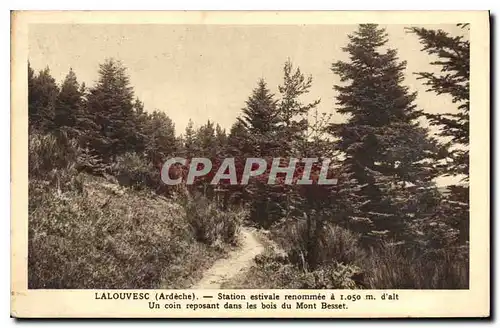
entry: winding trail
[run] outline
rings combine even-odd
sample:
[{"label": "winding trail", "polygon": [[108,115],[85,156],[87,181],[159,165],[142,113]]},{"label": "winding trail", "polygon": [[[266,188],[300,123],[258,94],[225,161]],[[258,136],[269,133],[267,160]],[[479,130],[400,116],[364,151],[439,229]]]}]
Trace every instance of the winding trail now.
[{"label": "winding trail", "polygon": [[253,259],[264,251],[264,246],[257,240],[253,229],[246,227],[242,227],[240,233],[240,240],[241,246],[237,249],[229,253],[229,257],[216,261],[212,267],[204,273],[202,279],[190,288],[195,289],[219,289],[222,283],[234,277],[241,272],[249,268],[252,264]]}]

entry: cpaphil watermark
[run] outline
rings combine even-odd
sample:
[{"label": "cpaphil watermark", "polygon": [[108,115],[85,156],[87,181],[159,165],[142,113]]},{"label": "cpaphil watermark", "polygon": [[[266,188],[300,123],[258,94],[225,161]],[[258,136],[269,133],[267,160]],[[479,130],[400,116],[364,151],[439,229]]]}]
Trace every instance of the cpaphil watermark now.
[{"label": "cpaphil watermark", "polygon": [[[337,185],[338,179],[334,178],[329,178],[328,175],[331,160],[325,159],[321,162],[321,166],[318,165],[318,158],[291,158],[286,166],[281,166],[283,158],[274,158],[268,168],[268,162],[262,158],[247,158],[243,168],[238,171],[235,158],[225,158],[217,169],[213,175],[213,164],[211,160],[207,158],[192,158],[189,162],[186,158],[176,157],[168,160],[163,164],[161,171],[161,178],[164,183],[168,185],[178,185],[184,182],[189,185],[193,184],[197,178],[213,176],[209,184],[217,185],[223,180],[227,181],[231,185],[247,185],[251,177],[267,177],[267,184],[276,184],[279,176],[285,175],[284,179],[279,178],[280,183],[287,184],[310,185],[315,183],[321,185]],[[187,170],[187,175],[176,173],[172,179],[172,169],[179,166]]]}]

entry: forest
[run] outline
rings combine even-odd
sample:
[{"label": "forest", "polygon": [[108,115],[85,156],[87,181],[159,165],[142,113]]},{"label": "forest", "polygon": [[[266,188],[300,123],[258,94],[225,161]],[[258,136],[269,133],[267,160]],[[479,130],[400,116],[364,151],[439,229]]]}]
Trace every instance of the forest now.
[{"label": "forest", "polygon": [[[397,50],[388,48],[388,33],[376,24],[360,24],[343,49],[349,59],[345,61],[332,60],[330,71],[340,78],[340,83],[332,86],[336,95],[332,110],[343,115],[344,122],[333,122],[330,114],[318,111],[319,100],[304,103],[303,96],[309,93],[314,80],[289,59],[282,64],[283,78],[275,94],[264,78],[256,82],[233,125],[227,131],[217,123],[217,118],[204,122],[190,121],[185,131],[177,133],[167,111],[151,110],[136,96],[124,63],[111,58],[102,60],[97,81],[90,87],[80,82],[72,69],[59,84],[51,75],[49,67],[36,72],[28,65],[29,173],[29,241],[28,266],[29,288],[186,288],[196,282],[208,267],[238,245],[240,227],[252,226],[267,249],[256,257],[247,272],[224,284],[222,288],[435,289],[468,289],[469,284],[469,41],[465,36],[419,27],[406,27],[407,37],[417,38],[435,71],[413,72],[435,97],[451,96],[454,108],[439,114],[428,112],[414,103],[418,95],[405,85],[406,62],[398,57]],[[290,158],[318,158],[311,171],[318,173],[322,160],[329,160],[328,177],[338,179],[336,184],[288,184],[280,174],[275,184],[267,184],[269,172],[250,178],[247,184],[209,184],[224,158],[234,158],[237,168],[242,169],[247,158],[279,159],[286,164]],[[196,178],[193,184],[166,185],[160,177],[162,165],[173,157],[210,159],[215,164],[210,174]],[[437,186],[435,179],[442,176],[460,176],[460,182],[446,186]],[[297,164],[293,179],[299,179],[304,171],[304,164]],[[466,36],[469,24],[458,24]],[[437,128],[438,134],[430,134],[429,127]]]}]

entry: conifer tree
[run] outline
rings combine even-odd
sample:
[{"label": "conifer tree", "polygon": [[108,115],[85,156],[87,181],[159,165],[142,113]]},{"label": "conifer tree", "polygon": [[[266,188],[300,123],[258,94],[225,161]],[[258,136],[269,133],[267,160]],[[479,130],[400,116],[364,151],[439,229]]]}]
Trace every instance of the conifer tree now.
[{"label": "conifer tree", "polygon": [[190,118],[185,129],[185,131],[183,137],[184,155],[186,158],[190,158],[195,157],[197,156],[196,151],[197,151],[196,146],[196,132],[194,128],[194,124],[192,120]]},{"label": "conifer tree", "polygon": [[169,157],[175,154],[178,150],[177,140],[175,134],[175,126],[173,122],[164,112],[156,111],[147,116],[144,129],[145,143],[145,150],[148,161],[154,164],[162,164]]},{"label": "conifer tree", "polygon": [[34,118],[36,109],[35,107],[36,103],[35,92],[35,81],[36,75],[33,69],[30,64],[30,62],[28,62],[28,109],[29,127],[32,128],[34,124]]},{"label": "conifer tree", "polygon": [[57,96],[59,92],[55,79],[51,75],[48,67],[42,70],[36,75],[28,62],[28,110],[30,127],[44,132],[52,130],[54,127],[55,105]]},{"label": "conifer tree", "polygon": [[234,157],[238,157],[243,158],[250,157],[252,149],[251,145],[249,143],[250,134],[243,123],[241,122],[241,118],[238,118],[237,120],[231,127],[227,142],[228,146],[228,154]]},{"label": "conifer tree", "polygon": [[133,107],[134,119],[136,123],[137,127],[137,139],[134,151],[138,154],[148,157],[146,153],[147,140],[148,136],[147,135],[150,121],[150,117],[146,111],[145,112],[144,104],[137,96],[134,102]]},{"label": "conifer tree", "polygon": [[197,146],[199,150],[198,156],[202,157],[215,158],[217,153],[216,134],[215,127],[214,123],[208,120],[206,124],[201,126],[198,130],[196,134]]},{"label": "conifer tree", "polygon": [[136,121],[134,120],[133,103],[133,90],[129,82],[129,78],[126,74],[126,69],[120,62],[112,59],[107,59],[104,63],[100,65],[98,82],[90,91],[88,98],[88,109],[93,119],[97,129],[93,134],[91,139],[92,147],[103,159],[109,160],[118,155],[134,149],[137,142],[138,132]]},{"label": "conifer tree", "polygon": [[226,132],[217,122],[215,129],[215,134],[216,144],[217,150],[216,148],[217,156],[221,157],[225,155],[228,139],[228,135],[227,137]]},{"label": "conifer tree", "polygon": [[[449,191],[442,205],[440,214],[451,226],[459,231],[458,242],[463,243],[468,242],[469,234],[469,111],[470,106],[469,93],[470,59],[470,44],[465,35],[453,36],[442,30],[435,30],[417,27],[413,27],[408,30],[417,36],[423,46],[422,50],[426,52],[434,59],[430,64],[439,68],[439,73],[433,72],[417,72],[418,77],[428,86],[430,91],[438,95],[445,94],[450,96],[457,107],[456,113],[426,114],[431,124],[439,128],[439,136],[443,137],[443,146],[446,150],[444,156],[437,156],[439,174],[462,177],[461,183],[448,186]],[[466,33],[469,29],[469,24],[458,24]]]},{"label": "conifer tree", "polygon": [[424,191],[432,187],[433,172],[429,172],[422,162],[429,158],[435,150],[434,142],[427,135],[427,130],[421,127],[416,121],[423,113],[413,104],[417,93],[412,93],[403,84],[406,63],[398,61],[396,50],[390,49],[383,51],[382,47],[387,45],[388,41],[386,31],[374,24],[362,24],[349,38],[349,44],[343,49],[349,56],[349,61],[338,61],[332,65],[332,71],[340,76],[342,85],[336,85],[338,112],[348,115],[346,122],[329,126],[333,134],[338,140],[337,147],[344,155],[343,170],[361,186],[356,194],[360,213],[352,213],[350,224],[353,229],[363,232],[367,240],[376,240],[383,237],[398,238],[405,234],[408,222],[416,217],[407,191],[408,186],[422,187]]},{"label": "conifer tree", "polygon": [[277,153],[279,146],[276,137],[277,125],[278,121],[277,102],[274,98],[274,94],[270,92],[264,79],[260,79],[257,86],[253,91],[251,95],[246,102],[246,107],[242,109],[243,113],[239,120],[250,134],[254,147],[254,156],[259,157],[272,156]]},{"label": "conifer tree", "polygon": [[61,89],[57,97],[55,107],[55,116],[54,120],[55,126],[59,129],[66,131],[66,132],[70,138],[75,138],[81,135],[81,125],[80,125],[83,114],[83,107],[82,90],[77,80],[76,74],[71,68],[69,72],[66,76],[61,86]]},{"label": "conifer tree", "polygon": [[[252,155],[253,147],[251,143],[249,133],[240,119],[237,119],[235,123],[231,127],[226,143],[225,153],[227,157],[231,157],[235,159],[235,164],[238,179],[241,179],[241,175],[246,162],[246,158],[255,156]],[[246,192],[246,186],[238,185],[225,186],[225,188],[230,191],[228,197],[232,200],[229,202],[239,204],[242,202],[249,200],[248,195]]]},{"label": "conifer tree", "polygon": [[99,129],[94,118],[94,115],[89,111],[88,104],[89,89],[86,86],[84,82],[82,82],[79,89],[80,99],[80,109],[79,114],[77,117],[77,122],[76,126],[80,134],[78,140],[81,146],[89,152],[91,152],[92,146],[91,141],[94,135]]},{"label": "conifer tree", "polygon": [[309,111],[319,106],[320,100],[317,100],[311,103],[303,104],[300,98],[303,95],[308,94],[312,85],[312,76],[305,77],[298,67],[294,72],[292,63],[289,58],[284,65],[284,76],[282,85],[278,86],[281,97],[277,105],[279,114],[278,117],[279,139],[281,142],[281,151],[284,156],[301,156],[301,153],[305,151],[304,147],[307,141],[308,117]]}]

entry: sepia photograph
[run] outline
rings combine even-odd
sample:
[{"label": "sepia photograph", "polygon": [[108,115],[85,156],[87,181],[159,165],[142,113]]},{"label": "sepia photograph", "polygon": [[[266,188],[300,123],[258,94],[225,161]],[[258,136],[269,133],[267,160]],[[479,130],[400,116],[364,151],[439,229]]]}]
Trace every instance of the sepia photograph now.
[{"label": "sepia photograph", "polygon": [[[28,136],[20,151],[26,152],[26,187],[26,290],[94,290],[92,300],[148,299],[152,295],[127,292],[139,290],[183,290],[183,297],[197,290],[216,290],[214,301],[254,299],[239,295],[238,290],[255,290],[259,300],[273,300],[271,290],[391,290],[380,299],[400,300],[392,290],[470,290],[471,286],[471,226],[476,220],[486,226],[480,233],[487,239],[488,209],[476,215],[471,209],[470,167],[471,111],[489,114],[487,106],[471,106],[471,48],[474,23],[457,14],[457,19],[385,22],[370,19],[323,23],[253,21],[205,23],[179,20],[165,23],[129,22],[116,19],[111,23],[74,21],[30,23],[24,32],[26,56],[16,58],[18,85],[25,85],[25,109],[12,107]],[[487,144],[476,150],[477,161],[489,161]],[[321,305],[323,309],[347,309],[352,303]],[[321,309],[311,305],[292,302],[299,309]],[[476,188],[486,200],[488,188]],[[12,142],[23,132],[13,129]],[[477,250],[489,258],[487,249]],[[481,17],[487,25],[487,13]]]}]

